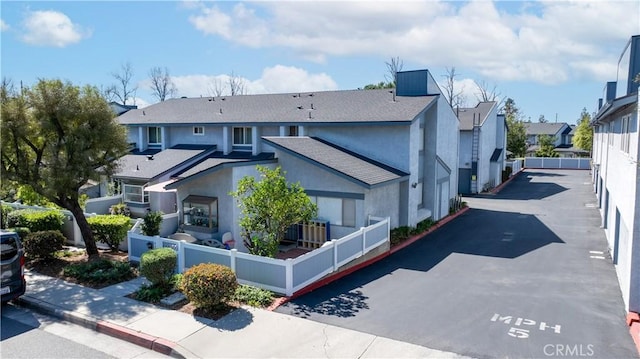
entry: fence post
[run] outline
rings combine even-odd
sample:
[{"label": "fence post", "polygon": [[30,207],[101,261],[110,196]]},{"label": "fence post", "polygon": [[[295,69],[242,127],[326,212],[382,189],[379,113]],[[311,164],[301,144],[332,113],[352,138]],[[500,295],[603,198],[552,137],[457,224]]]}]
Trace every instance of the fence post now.
[{"label": "fence post", "polygon": [[365,252],[366,248],[366,234],[365,227],[361,227],[360,230],[360,231],[362,235],[362,248],[361,255],[363,255],[367,252]]},{"label": "fence post", "polygon": [[293,265],[292,267],[293,262],[291,258],[287,258],[285,262],[285,293],[288,297],[293,295]]},{"label": "fence post", "polygon": [[338,270],[338,250],[337,241],[336,239],[332,239],[331,242],[333,246],[333,259],[334,257],[333,264],[333,270],[334,272]]},{"label": "fence post", "polygon": [[178,272],[180,273],[184,273],[185,261],[185,255],[186,257],[185,250],[185,246],[184,242],[180,241],[178,243]]},{"label": "fence post", "polygon": [[230,265],[231,269],[235,274],[236,272],[236,259],[237,249],[234,248],[229,251],[230,253]]}]

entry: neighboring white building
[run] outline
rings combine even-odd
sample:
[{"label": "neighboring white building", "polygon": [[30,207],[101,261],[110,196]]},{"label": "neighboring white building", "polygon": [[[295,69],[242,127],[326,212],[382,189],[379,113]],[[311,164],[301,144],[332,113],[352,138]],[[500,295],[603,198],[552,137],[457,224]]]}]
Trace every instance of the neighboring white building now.
[{"label": "neighboring white building", "polygon": [[448,214],[451,199],[458,193],[458,167],[459,122],[428,70],[398,72],[396,89],[335,91],[171,99],[142,109],[130,110],[117,118],[128,130],[128,139],[137,150],[123,159],[123,169],[113,177],[124,190],[125,202],[141,211],[175,208],[185,229],[201,239],[218,236],[224,232],[232,232],[235,238],[240,238],[239,208],[228,192],[235,191],[238,180],[247,175],[257,176],[256,163],[270,167],[282,166],[289,182],[299,182],[319,208],[319,219],[330,222],[330,238],[338,238],[366,225],[369,216],[390,217],[392,227],[407,225],[412,226],[427,218],[440,219]]},{"label": "neighboring white building", "polygon": [[640,156],[638,123],[639,117],[639,108],[638,83],[632,80],[640,73],[640,35],[636,35],[628,42],[619,61],[617,82],[607,84],[604,95],[600,102],[600,107],[592,123],[594,128],[593,157],[593,182],[602,216],[602,225],[605,231],[625,304],[629,312],[640,312],[640,167],[638,161]]},{"label": "neighboring white building", "polygon": [[460,139],[459,172],[458,192],[462,194],[478,193],[496,187],[502,183],[502,172],[505,167],[507,128],[504,114],[498,114],[498,104],[494,102],[481,102],[474,108],[460,108],[456,110],[460,124]]}]

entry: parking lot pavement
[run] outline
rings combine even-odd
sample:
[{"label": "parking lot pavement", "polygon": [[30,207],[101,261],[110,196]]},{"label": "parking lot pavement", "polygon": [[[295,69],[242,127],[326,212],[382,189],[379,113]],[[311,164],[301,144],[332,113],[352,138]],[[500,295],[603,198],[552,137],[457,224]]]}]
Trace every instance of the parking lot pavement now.
[{"label": "parking lot pavement", "polygon": [[502,357],[531,358],[562,357],[639,358],[625,322],[624,306],[600,221],[588,171],[529,170],[522,173],[498,194],[467,198],[471,210],[418,242],[370,266],[294,300],[279,308],[279,312],[429,347],[475,357]]}]

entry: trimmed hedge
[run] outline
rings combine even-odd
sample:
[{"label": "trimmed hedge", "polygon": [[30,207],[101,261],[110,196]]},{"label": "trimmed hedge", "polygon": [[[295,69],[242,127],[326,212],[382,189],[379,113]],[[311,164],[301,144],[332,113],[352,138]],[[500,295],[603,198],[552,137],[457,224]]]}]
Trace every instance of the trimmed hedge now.
[{"label": "trimmed hedge", "polygon": [[9,227],[7,223],[8,221],[8,214],[14,210],[14,208],[10,206],[3,204],[1,205],[0,222],[0,228],[4,229]]},{"label": "trimmed hedge", "polygon": [[62,249],[66,239],[60,231],[56,230],[50,230],[48,231],[42,231],[30,233],[25,237],[24,244],[25,252],[29,258],[39,258],[48,259],[53,257],[55,252]]},{"label": "trimmed hedge", "polygon": [[61,231],[64,223],[65,215],[58,210],[53,209],[48,210],[21,209],[9,212],[7,216],[7,227],[26,227],[32,232],[55,230]]},{"label": "trimmed hedge", "polygon": [[124,215],[99,215],[97,216],[86,218],[97,240],[106,243],[112,251],[117,251],[119,246],[124,240],[127,235],[127,231],[131,228],[130,218]]},{"label": "trimmed hedge", "polygon": [[16,228],[11,228],[5,229],[8,231],[17,233],[21,240],[25,241],[24,240],[29,233],[31,233],[29,229],[30,228],[22,227],[14,227]]},{"label": "trimmed hedge", "polygon": [[172,248],[157,248],[143,253],[141,257],[140,268],[140,273],[156,286],[164,286],[168,284],[177,266],[177,254]]},{"label": "trimmed hedge", "polygon": [[192,267],[184,273],[181,284],[181,289],[187,299],[197,307],[208,308],[213,308],[233,298],[238,285],[235,273],[228,267],[222,265],[210,263],[203,263]]}]

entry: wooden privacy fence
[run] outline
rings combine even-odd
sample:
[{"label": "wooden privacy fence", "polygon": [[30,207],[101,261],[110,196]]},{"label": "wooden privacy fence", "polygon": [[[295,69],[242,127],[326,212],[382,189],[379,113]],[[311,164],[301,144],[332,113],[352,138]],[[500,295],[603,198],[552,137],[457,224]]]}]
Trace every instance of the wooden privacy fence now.
[{"label": "wooden privacy fence", "polygon": [[181,274],[188,268],[201,263],[216,263],[230,267],[235,273],[240,283],[254,286],[290,296],[294,293],[333,272],[337,271],[340,267],[382,245],[390,241],[390,222],[388,217],[340,239],[327,241],[319,248],[293,259],[278,259],[263,257],[232,250],[221,249],[159,237],[148,237],[130,230],[128,234],[128,246],[129,260],[139,262],[143,253],[154,248],[168,247],[174,249],[178,256],[178,270]]}]

